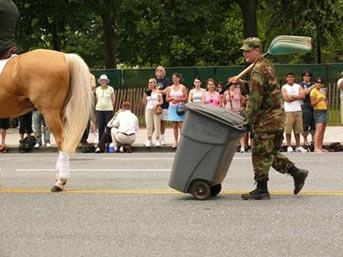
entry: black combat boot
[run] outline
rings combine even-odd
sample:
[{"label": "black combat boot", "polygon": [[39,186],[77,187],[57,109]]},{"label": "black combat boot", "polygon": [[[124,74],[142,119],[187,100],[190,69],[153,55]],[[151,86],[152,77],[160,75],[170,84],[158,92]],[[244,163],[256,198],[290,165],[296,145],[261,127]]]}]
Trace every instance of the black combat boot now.
[{"label": "black combat boot", "polygon": [[242,194],[241,197],[245,200],[269,200],[270,198],[270,194],[269,194],[266,181],[257,181],[257,185],[256,189],[252,191],[247,194]]},{"label": "black combat boot", "polygon": [[294,166],[290,167],[287,172],[293,177],[294,181],[294,194],[296,195],[300,192],[304,185],[306,178],[308,175],[308,170],[301,169],[297,168],[294,164]]}]

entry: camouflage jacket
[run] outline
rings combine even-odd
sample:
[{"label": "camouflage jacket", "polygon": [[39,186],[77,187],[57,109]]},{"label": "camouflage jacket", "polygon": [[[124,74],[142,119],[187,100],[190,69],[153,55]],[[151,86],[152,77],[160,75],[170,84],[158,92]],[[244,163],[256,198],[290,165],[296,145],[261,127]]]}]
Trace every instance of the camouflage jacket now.
[{"label": "camouflage jacket", "polygon": [[280,88],[273,65],[266,59],[261,56],[256,62],[250,73],[250,78],[248,82],[244,81],[243,87],[249,90],[249,96],[246,111],[246,117],[245,124],[247,127],[255,132],[273,132],[284,128],[285,116]]}]

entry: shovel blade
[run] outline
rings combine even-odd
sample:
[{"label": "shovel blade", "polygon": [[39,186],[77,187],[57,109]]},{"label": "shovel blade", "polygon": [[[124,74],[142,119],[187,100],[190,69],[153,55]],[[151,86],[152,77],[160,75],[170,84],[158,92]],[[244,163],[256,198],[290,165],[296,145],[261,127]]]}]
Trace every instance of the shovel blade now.
[{"label": "shovel blade", "polygon": [[266,54],[275,55],[293,54],[298,53],[305,53],[310,52],[312,48],[311,37],[297,36],[282,35],[277,37],[271,42],[271,43]]}]

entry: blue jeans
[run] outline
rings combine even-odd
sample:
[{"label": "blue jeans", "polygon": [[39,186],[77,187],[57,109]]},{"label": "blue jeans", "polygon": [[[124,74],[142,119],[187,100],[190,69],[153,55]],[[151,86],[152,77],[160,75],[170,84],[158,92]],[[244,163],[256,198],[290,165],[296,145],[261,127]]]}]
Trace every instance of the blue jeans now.
[{"label": "blue jeans", "polygon": [[42,136],[41,131],[43,126],[44,140],[44,144],[50,143],[50,133],[47,126],[43,116],[41,112],[37,110],[34,110],[32,115],[34,130],[34,135],[37,143],[41,145],[42,145]]}]

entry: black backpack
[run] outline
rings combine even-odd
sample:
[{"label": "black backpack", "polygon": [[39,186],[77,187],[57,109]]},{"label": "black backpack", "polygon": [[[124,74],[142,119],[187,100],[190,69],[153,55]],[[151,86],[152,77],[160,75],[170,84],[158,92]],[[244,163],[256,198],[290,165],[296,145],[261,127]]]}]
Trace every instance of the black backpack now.
[{"label": "black backpack", "polygon": [[81,148],[81,152],[84,153],[94,153],[95,151],[95,147],[93,143],[88,143],[88,142],[84,144],[83,144]]},{"label": "black backpack", "polygon": [[33,136],[29,136],[25,137],[20,143],[19,150],[20,153],[24,153],[31,152],[34,148],[36,141],[35,137]]}]

